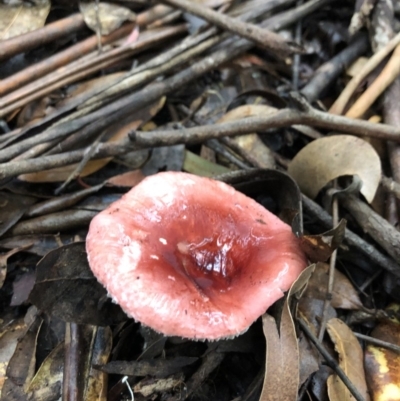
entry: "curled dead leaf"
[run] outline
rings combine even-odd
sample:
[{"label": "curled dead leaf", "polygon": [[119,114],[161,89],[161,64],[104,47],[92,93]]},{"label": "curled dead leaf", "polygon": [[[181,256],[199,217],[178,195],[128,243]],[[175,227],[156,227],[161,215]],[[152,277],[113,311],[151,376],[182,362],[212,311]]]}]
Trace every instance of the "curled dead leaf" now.
[{"label": "curled dead leaf", "polygon": [[361,193],[364,195],[368,202],[372,202],[379,184],[381,175],[381,164],[379,156],[373,147],[363,139],[348,135],[334,135],[327,137],[318,139],[312,142],[302,149],[294,158],[290,164],[288,170],[289,174],[295,179],[304,193],[311,198],[315,198],[320,190],[332,180],[341,176],[352,175],[358,175],[362,182]]},{"label": "curled dead leaf", "polygon": [[344,240],[346,224],[346,220],[342,219],[336,227],[324,233],[316,235],[303,235],[299,238],[301,247],[306,254],[308,258],[311,262],[323,262],[327,260],[331,255],[333,251],[337,249]]},{"label": "curled dead leaf", "polygon": [[311,265],[304,270],[293,284],[289,291],[283,307],[280,323],[279,332],[274,318],[267,314],[263,315],[263,328],[265,337],[267,342],[266,365],[266,372],[260,401],[296,401],[300,377],[299,370],[299,348],[297,340],[296,333],[289,305],[292,297],[300,296],[304,290],[316,265]]}]

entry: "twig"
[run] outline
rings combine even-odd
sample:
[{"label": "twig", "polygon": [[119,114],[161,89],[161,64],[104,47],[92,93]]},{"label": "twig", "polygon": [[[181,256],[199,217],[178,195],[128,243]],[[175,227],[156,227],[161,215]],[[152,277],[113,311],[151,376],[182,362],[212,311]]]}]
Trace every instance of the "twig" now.
[{"label": "twig", "polygon": [[400,346],[384,341],[368,336],[364,335],[360,333],[353,333],[356,337],[360,339],[375,345],[381,346],[381,347],[389,349],[395,352],[400,353]]},{"label": "twig", "polygon": [[311,102],[316,101],[320,95],[330,84],[336,80],[346,67],[363,54],[365,53],[369,45],[367,35],[359,35],[356,39],[340,52],[331,59],[319,67],[314,73],[310,81],[301,89],[301,93]]},{"label": "twig", "polygon": [[[45,156],[33,159],[11,162],[0,164],[0,179],[12,177],[22,174],[36,172],[58,167],[61,167],[79,162],[84,157],[85,151],[82,149],[55,155]],[[105,143],[100,145],[93,156],[93,159],[109,157],[125,154],[134,149],[133,146],[129,146],[129,140],[110,143]]]},{"label": "twig", "polygon": [[264,48],[266,48],[280,56],[287,56],[295,52],[297,52],[302,48],[293,43],[289,43],[280,35],[266,29],[263,29],[256,25],[248,23],[232,18],[227,15],[217,12],[198,3],[187,0],[160,0],[163,2],[175,7],[182,9],[224,29],[237,34],[256,43]]},{"label": "twig", "polygon": [[[92,51],[97,47],[97,40],[96,34],[60,52],[13,75],[0,81],[0,96],[22,86],[24,84],[31,81],[34,76],[37,79],[52,71],[53,71],[70,61],[75,60]],[[137,23],[140,25],[145,25],[170,12],[171,8],[160,5],[148,10],[137,16]],[[108,35],[102,37],[102,44],[110,43],[128,35],[134,26],[133,22],[132,24],[125,24],[120,28]],[[0,108],[4,107],[0,101]]]},{"label": "twig", "polygon": [[342,114],[348,102],[356,89],[360,84],[380,63],[400,42],[400,32],[383,48],[378,52],[373,55],[364,66],[360,72],[349,82],[338,98],[331,107],[329,111],[334,114]]},{"label": "twig", "polygon": [[389,139],[400,142],[400,127],[395,127],[384,124],[376,124],[365,121],[352,119],[345,117],[333,115],[310,108],[304,112],[300,112],[296,110],[286,109],[279,110],[274,114],[264,117],[250,117],[239,121],[209,126],[204,126],[189,128],[183,131],[156,131],[143,133],[138,131],[133,132],[131,136],[134,141],[142,146],[150,147],[157,146],[166,146],[181,143],[192,144],[202,142],[211,138],[217,138],[225,136],[233,136],[247,134],[254,132],[262,132],[272,128],[287,127],[296,124],[300,124],[340,131],[360,136],[373,137],[383,139]]},{"label": "twig", "polygon": [[384,176],[382,176],[381,179],[381,184],[384,190],[393,194],[394,194],[397,199],[400,199],[400,184],[395,181],[391,178]]},{"label": "twig", "polygon": [[310,329],[307,324],[302,318],[298,317],[297,320],[301,328],[317,349],[319,353],[323,356],[327,363],[335,372],[339,377],[357,401],[365,401],[364,397],[360,394],[358,390],[350,380],[342,369],[337,363],[333,357],[328,353],[321,343],[313,333]]},{"label": "twig", "polygon": [[[332,253],[330,258],[329,269],[329,274],[327,290],[324,301],[323,307],[322,316],[318,338],[318,340],[322,342],[325,333],[326,327],[328,320],[328,311],[331,304],[334,283],[335,271],[337,255],[337,248]],[[333,227],[337,226],[339,222],[339,205],[337,197],[333,195],[332,204],[332,217]],[[337,178],[334,181],[334,187],[337,187]]]},{"label": "twig", "polygon": [[[300,58],[300,54],[294,54],[293,58],[292,77],[292,84],[293,90],[298,90],[299,88],[299,76]],[[294,31],[294,34],[296,42],[300,45],[301,45],[302,28],[302,21],[303,20],[299,19],[296,24]],[[295,5],[299,6],[303,4],[303,0],[297,0]]]},{"label": "twig", "polygon": [[102,52],[97,52],[89,54],[85,57],[69,63],[67,68],[51,72],[44,77],[27,84],[21,88],[14,91],[1,99],[1,106],[0,115],[5,115],[21,107],[34,100],[49,94],[55,90],[84,78],[116,62],[129,57],[152,46],[159,45],[164,41],[176,35],[186,31],[185,25],[177,25],[179,26],[165,28],[147,32],[145,31],[140,37],[138,41],[131,45],[114,48],[110,47],[108,49],[102,48]]},{"label": "twig", "polygon": [[[372,261],[382,268],[400,278],[400,269],[398,264],[390,258],[379,251],[373,246],[351,231],[346,228],[345,233],[345,239],[349,245],[354,247]],[[302,195],[303,209],[308,213],[315,217],[328,229],[332,228],[332,217],[319,205],[304,195]]]},{"label": "twig", "polygon": [[64,38],[70,34],[84,28],[85,24],[82,15],[77,13],[65,18],[61,19],[46,25],[42,28],[11,38],[7,40],[3,40],[0,49],[0,60],[9,59],[16,54],[26,52],[35,48],[57,40],[57,39]]},{"label": "twig", "polygon": [[369,87],[363,93],[346,113],[346,116],[353,118],[360,118],[369,108],[375,101],[389,86],[400,74],[400,43],[395,49],[391,57],[379,75]]},{"label": "twig", "polygon": [[363,230],[371,236],[395,261],[400,262],[400,232],[386,220],[373,210],[366,204],[352,195],[338,193],[337,195],[339,198],[341,205],[348,210]]},{"label": "twig", "polygon": [[[8,161],[38,144],[55,140],[53,146],[58,143],[60,139],[94,121],[103,119],[109,113],[114,114],[127,104],[133,110],[146,106],[149,102],[156,101],[159,97],[176,90],[207,71],[214,68],[251,47],[251,43],[245,39],[231,41],[221,49],[216,51],[193,65],[162,82],[154,83],[139,92],[126,97],[109,106],[89,115],[84,115],[98,105],[90,104],[89,110],[80,110],[58,122],[49,129],[43,130],[58,116],[62,116],[68,111],[93,97],[93,93],[82,95],[62,109],[30,128],[30,129],[42,133],[25,141],[20,141],[15,148],[9,147],[6,152],[0,151],[0,162]],[[281,28],[295,21],[299,16],[303,17],[331,0],[313,0],[293,10],[289,13],[282,13],[283,22],[278,15],[274,17],[272,23],[267,19],[261,26],[269,26]],[[153,73],[162,74],[161,67],[159,71],[143,71],[143,76],[133,76],[133,82],[127,83],[123,89],[114,87],[111,93],[106,93],[111,97],[114,90],[131,91],[135,85],[143,84],[153,77]],[[197,51],[208,48],[209,44],[199,43]],[[221,37],[210,38],[211,45],[217,44]],[[185,55],[196,54],[196,49],[190,49]],[[94,91],[104,94],[105,89]],[[114,118],[110,118],[108,123],[112,123]],[[103,129],[106,125],[104,124],[98,129]],[[24,131],[20,135],[29,133]],[[97,101],[93,99],[89,102]],[[92,131],[89,126],[88,131]]]},{"label": "twig", "polygon": [[103,130],[98,136],[94,142],[89,145],[85,152],[84,156],[74,170],[68,177],[61,186],[60,186],[54,191],[55,195],[59,195],[66,187],[71,181],[77,178],[85,167],[92,157],[104,136],[107,132],[107,130]]}]

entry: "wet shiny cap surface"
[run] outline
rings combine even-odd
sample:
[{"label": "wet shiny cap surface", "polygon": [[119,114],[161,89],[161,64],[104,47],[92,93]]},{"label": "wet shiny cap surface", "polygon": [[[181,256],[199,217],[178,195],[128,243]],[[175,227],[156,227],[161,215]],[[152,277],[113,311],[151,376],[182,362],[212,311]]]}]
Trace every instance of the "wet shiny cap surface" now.
[{"label": "wet shiny cap surface", "polygon": [[307,262],[296,237],[292,233],[290,227],[256,202],[224,183],[184,173],[166,172],[148,177],[92,220],[86,242],[89,264],[96,277],[107,289],[109,294],[129,316],[161,333],[195,339],[216,339],[234,336],[243,332],[283,294],[306,266]]}]

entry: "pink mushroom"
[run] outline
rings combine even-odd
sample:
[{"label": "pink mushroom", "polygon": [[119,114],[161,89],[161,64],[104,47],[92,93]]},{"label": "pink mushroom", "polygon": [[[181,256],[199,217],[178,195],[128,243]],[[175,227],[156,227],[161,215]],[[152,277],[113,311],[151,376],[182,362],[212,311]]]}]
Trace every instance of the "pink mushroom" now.
[{"label": "pink mushroom", "polygon": [[90,266],[97,279],[106,287],[109,294],[129,316],[161,333],[195,339],[217,339],[235,336],[243,332],[278,299],[282,297],[307,264],[306,258],[289,226],[256,202],[224,183],[210,179],[179,172],[165,172],[148,177],[92,220],[87,238],[86,247]]}]

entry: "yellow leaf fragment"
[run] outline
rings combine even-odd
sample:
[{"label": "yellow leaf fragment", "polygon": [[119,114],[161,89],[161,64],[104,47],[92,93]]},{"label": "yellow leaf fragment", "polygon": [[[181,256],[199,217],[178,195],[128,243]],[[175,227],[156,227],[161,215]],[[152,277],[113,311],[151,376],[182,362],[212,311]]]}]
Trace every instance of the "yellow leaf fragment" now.
[{"label": "yellow leaf fragment", "polygon": [[[400,400],[400,354],[392,350],[375,345],[369,344],[365,352],[365,360],[364,360],[367,379],[369,388],[374,401],[396,401]],[[371,336],[377,339],[400,346],[400,322],[395,318],[384,320],[372,331]],[[394,304],[389,307],[389,311],[398,312],[400,305]]]},{"label": "yellow leaf fragment", "polygon": [[[333,318],[328,321],[327,330],[335,347],[335,349],[339,355],[339,365],[366,401],[370,400],[366,382],[363,361],[363,353],[360,344],[349,327],[341,319]],[[354,398],[341,380],[334,374],[328,378],[328,393],[330,401],[354,401]]]}]

